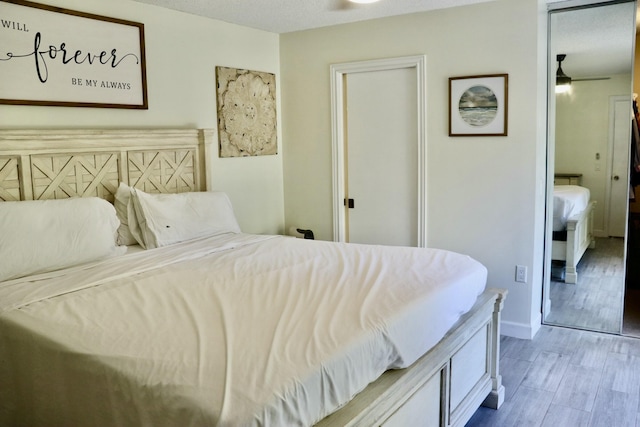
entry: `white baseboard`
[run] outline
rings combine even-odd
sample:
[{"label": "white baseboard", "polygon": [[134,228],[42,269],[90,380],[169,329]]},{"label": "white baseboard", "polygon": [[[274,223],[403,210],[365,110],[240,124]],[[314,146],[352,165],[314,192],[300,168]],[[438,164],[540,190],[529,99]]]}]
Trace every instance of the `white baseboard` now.
[{"label": "white baseboard", "polygon": [[598,230],[594,229],[592,232],[594,237],[608,237],[608,234],[603,230]]},{"label": "white baseboard", "polygon": [[533,322],[529,325],[525,324],[507,321],[502,320],[500,325],[501,331],[501,335],[522,339],[531,340],[536,334],[539,330],[542,324],[541,321],[542,319],[541,312]]},{"label": "white baseboard", "polygon": [[545,304],[545,308],[544,312],[546,313],[550,313],[551,311],[551,300],[550,298],[546,298],[545,301],[544,306]]}]

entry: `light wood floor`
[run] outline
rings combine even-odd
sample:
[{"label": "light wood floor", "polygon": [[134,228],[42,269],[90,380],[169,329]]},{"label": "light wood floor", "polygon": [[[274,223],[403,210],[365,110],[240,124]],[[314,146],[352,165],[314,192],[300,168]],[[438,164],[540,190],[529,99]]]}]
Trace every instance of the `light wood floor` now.
[{"label": "light wood floor", "polygon": [[623,308],[623,294],[625,278],[625,266],[623,262],[624,250],[624,238],[597,238],[595,248],[587,250],[577,267],[578,273],[578,284],[567,284],[562,281],[551,280],[550,287],[551,310],[544,319],[546,324],[575,327],[589,330],[616,333],[620,333],[621,319]]},{"label": "light wood floor", "polygon": [[553,427],[640,427],[640,339],[553,326],[543,326],[533,340],[524,340],[508,337],[501,337],[501,349],[500,370],[506,391],[505,402],[498,411],[480,407],[465,427],[489,426],[494,427],[524,427],[528,426]]}]

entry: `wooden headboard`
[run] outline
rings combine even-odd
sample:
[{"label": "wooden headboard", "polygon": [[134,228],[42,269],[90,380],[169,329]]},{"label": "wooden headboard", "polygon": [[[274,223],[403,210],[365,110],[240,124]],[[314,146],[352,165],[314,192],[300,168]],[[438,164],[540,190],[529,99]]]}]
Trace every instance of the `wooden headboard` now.
[{"label": "wooden headboard", "polygon": [[149,193],[170,193],[206,190],[210,184],[208,161],[215,131],[211,129],[140,129],[136,130],[0,130],[0,201],[33,200],[96,196],[112,202],[120,181]]}]

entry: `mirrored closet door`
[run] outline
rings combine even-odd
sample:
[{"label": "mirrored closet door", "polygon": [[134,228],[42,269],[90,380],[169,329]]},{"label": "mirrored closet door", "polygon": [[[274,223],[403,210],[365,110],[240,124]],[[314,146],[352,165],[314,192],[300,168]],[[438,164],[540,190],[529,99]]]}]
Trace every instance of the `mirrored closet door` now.
[{"label": "mirrored closet door", "polygon": [[633,125],[633,68],[636,10],[636,2],[616,2],[550,11],[549,24],[549,83],[555,87],[550,91],[548,147],[550,168],[548,190],[553,192],[553,220],[548,223],[547,265],[544,289],[544,323],[619,334],[623,332],[627,239],[629,201],[634,195],[630,172]]}]

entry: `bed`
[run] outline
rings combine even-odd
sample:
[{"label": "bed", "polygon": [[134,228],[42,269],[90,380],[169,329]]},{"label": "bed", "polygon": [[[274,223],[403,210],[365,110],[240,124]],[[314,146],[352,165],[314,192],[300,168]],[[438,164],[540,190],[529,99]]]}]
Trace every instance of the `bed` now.
[{"label": "bed", "polygon": [[590,199],[590,190],[584,187],[575,185],[555,185],[553,195],[553,227],[552,260],[565,262],[565,283],[576,284],[578,279],[577,266],[587,248],[592,248],[596,245],[593,233],[593,217],[595,202]]},{"label": "bed", "polygon": [[[108,130],[0,131],[0,200],[0,227],[5,233],[0,244],[3,261],[0,280],[0,425],[64,426],[189,425],[396,425],[463,426],[481,404],[497,409],[505,398],[499,368],[500,315],[506,291],[486,287],[487,269],[468,256],[442,250],[347,244],[241,233],[227,194],[211,190],[207,162],[215,131],[189,130]],[[38,245],[19,237],[35,232]],[[73,239],[64,237],[67,230],[73,228]]]}]

